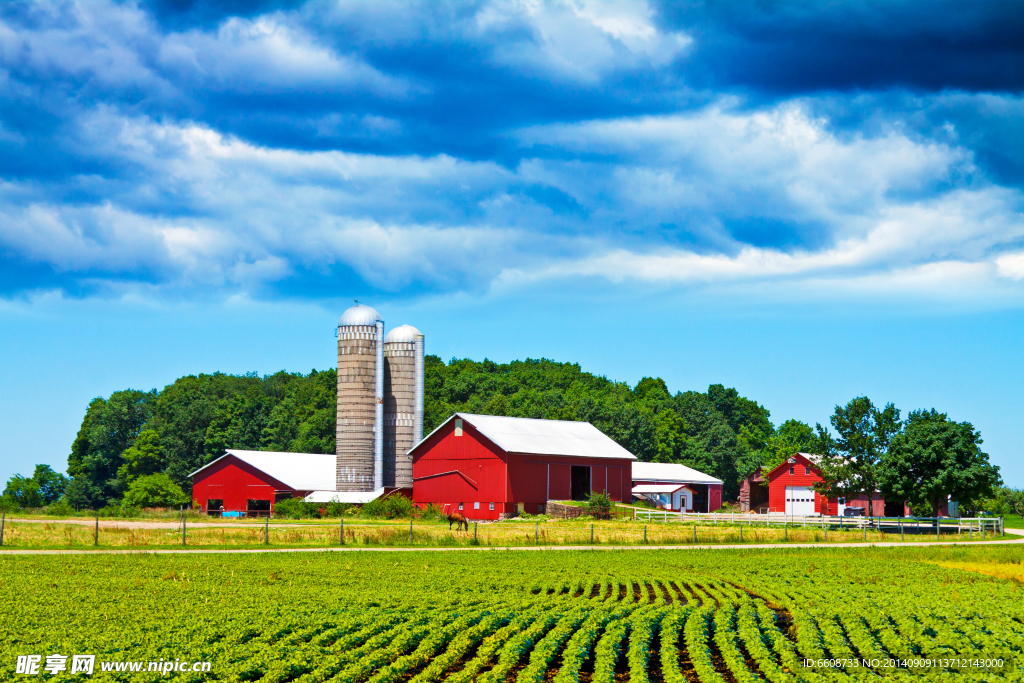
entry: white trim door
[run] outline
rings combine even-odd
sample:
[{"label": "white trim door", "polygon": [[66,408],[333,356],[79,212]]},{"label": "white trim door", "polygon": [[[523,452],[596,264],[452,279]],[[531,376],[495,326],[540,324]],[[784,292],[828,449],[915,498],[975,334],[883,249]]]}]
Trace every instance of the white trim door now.
[{"label": "white trim door", "polygon": [[786,515],[806,516],[815,515],[814,505],[815,497],[813,489],[807,486],[786,486]]}]

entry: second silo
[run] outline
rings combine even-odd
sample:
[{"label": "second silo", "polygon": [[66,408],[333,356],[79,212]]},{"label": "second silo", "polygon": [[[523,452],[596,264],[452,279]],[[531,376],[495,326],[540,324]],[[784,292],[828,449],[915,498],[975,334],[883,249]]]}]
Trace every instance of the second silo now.
[{"label": "second silo", "polygon": [[409,325],[403,325],[390,331],[384,341],[385,370],[384,413],[384,485],[405,488],[412,486],[412,459],[406,454],[422,437],[423,375],[423,335],[415,328]]},{"label": "second silo", "polygon": [[384,379],[383,346],[383,320],[376,310],[368,306],[357,303],[340,317],[338,329],[337,403],[336,447],[337,460],[336,481],[337,491],[367,491],[383,487],[383,385]]}]

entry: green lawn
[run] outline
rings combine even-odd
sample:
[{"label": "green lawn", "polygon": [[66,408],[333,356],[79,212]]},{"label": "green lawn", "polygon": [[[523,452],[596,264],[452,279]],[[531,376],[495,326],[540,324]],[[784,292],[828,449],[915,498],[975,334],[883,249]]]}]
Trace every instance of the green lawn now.
[{"label": "green lawn", "polygon": [[1006,515],[1004,518],[1004,524],[1006,528],[1020,529],[1024,529],[1024,518],[1020,515]]}]

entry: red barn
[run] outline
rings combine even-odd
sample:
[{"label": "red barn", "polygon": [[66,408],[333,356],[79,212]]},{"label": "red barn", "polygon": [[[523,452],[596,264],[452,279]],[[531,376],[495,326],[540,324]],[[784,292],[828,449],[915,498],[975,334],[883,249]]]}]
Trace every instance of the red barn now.
[{"label": "red barn", "polygon": [[859,507],[865,510],[864,514],[870,516],[900,516],[908,513],[903,504],[899,503],[894,504],[886,503],[880,493],[873,494],[869,505],[867,497],[863,496],[849,500],[838,498],[825,498],[813,490],[813,484],[824,481],[816,464],[821,456],[807,453],[796,453],[765,476],[768,481],[768,505],[771,512],[795,515],[843,515],[846,507]]},{"label": "red barn", "polygon": [[227,450],[224,455],[192,473],[193,487],[193,501],[205,511],[222,510],[227,513],[243,513],[247,515],[268,515],[276,501],[297,496],[304,496],[313,491],[334,490],[336,474],[336,456],[332,454],[317,454]]},{"label": "red barn", "polygon": [[606,492],[613,501],[628,502],[631,498],[631,466],[636,457],[587,422],[517,418],[456,413],[412,449],[413,471],[413,502],[421,507],[431,504],[450,511],[461,511],[470,519],[497,519],[520,512],[535,513],[543,512],[547,500],[583,500],[592,492]]}]

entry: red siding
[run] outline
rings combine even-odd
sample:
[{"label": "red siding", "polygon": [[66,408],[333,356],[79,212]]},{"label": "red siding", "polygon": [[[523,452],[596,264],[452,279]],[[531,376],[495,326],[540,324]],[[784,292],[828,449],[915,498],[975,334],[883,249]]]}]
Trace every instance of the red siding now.
[{"label": "red siding", "polygon": [[[769,482],[769,507],[771,512],[785,513],[786,507],[786,486],[810,486],[823,480],[811,462],[798,453],[793,456],[795,463],[784,463],[768,474],[767,478]],[[819,495],[815,493],[815,509],[820,509]],[[805,468],[809,468],[810,474],[805,473]],[[794,469],[794,474],[790,475],[790,468]]]},{"label": "red siding", "polygon": [[709,500],[710,506],[709,511],[712,512],[716,511],[722,507],[722,497],[723,485],[719,484],[711,484],[708,486]]},{"label": "red siding", "polygon": [[[571,466],[591,466],[591,488],[596,492],[607,491],[612,500],[622,501],[629,496],[632,461],[627,459],[607,459],[507,453],[491,442],[466,420],[463,421],[463,436],[455,436],[453,419],[413,452],[413,500],[419,506],[430,504],[455,511],[463,502],[463,514],[472,519],[497,519],[501,513],[513,513],[522,505],[525,511],[534,514],[540,511],[548,500],[565,500],[571,496]],[[473,505],[480,502],[479,510]],[[493,501],[495,509],[489,510]]]},{"label": "red siding", "polygon": [[193,500],[205,509],[208,499],[222,499],[225,511],[246,511],[248,499],[261,500],[270,500],[272,508],[276,491],[293,491],[290,487],[230,454],[196,475],[193,480]]},{"label": "red siding", "polygon": [[[792,464],[784,463],[768,474],[769,488],[769,506],[771,512],[785,513],[785,504],[786,486],[810,486],[823,480],[818,471],[806,458],[799,454],[793,456],[796,462]],[[855,507],[864,507],[868,516],[884,516],[885,501],[880,494],[875,494],[872,498],[870,509],[866,495],[853,499],[848,499],[845,505]],[[838,515],[838,498],[825,498],[816,492],[814,508],[819,514]],[[792,475],[788,474],[791,466],[796,472]],[[805,474],[805,467],[810,467],[810,474]]]},{"label": "red siding", "polygon": [[[413,500],[418,504],[432,503],[439,507],[450,504],[450,511],[457,511],[459,503],[463,504],[463,512],[467,517],[477,519],[497,519],[509,500],[506,482],[507,470],[504,453],[467,422],[463,422],[463,436],[455,436],[454,420],[434,434],[414,453],[413,472]],[[489,510],[490,503],[495,503],[495,510]],[[479,509],[474,509],[474,503],[480,503]]]}]

